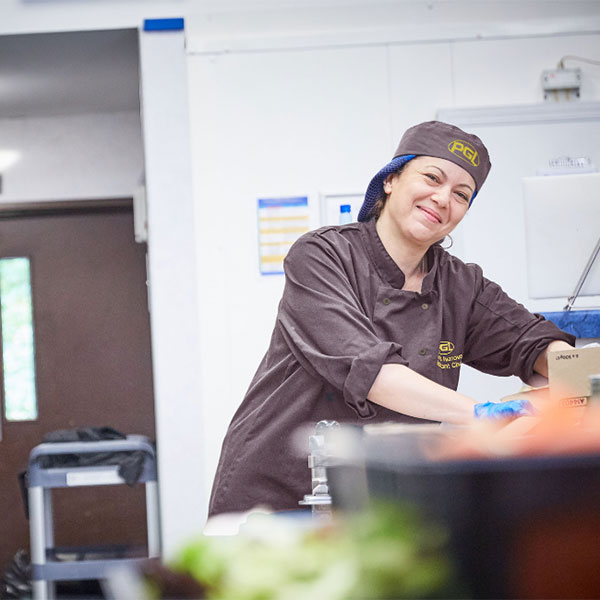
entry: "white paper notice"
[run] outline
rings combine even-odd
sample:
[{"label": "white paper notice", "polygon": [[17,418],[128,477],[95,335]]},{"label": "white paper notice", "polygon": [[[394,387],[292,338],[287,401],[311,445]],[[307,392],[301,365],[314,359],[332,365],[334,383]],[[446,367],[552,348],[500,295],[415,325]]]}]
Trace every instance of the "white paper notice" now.
[{"label": "white paper notice", "polygon": [[258,232],[260,273],[264,275],[283,274],[283,261],[289,249],[296,239],[309,230],[308,197],[290,197],[287,198],[258,199]]}]

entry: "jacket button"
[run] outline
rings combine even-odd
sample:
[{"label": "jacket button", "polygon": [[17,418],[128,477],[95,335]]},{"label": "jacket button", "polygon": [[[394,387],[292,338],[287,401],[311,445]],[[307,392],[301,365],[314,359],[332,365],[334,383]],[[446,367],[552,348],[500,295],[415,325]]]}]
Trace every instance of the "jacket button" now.
[{"label": "jacket button", "polygon": [[391,301],[389,298],[384,298],[383,300],[383,304],[385,305],[389,305]]},{"label": "jacket button", "polygon": [[429,304],[425,303],[424,302],[421,306],[421,307],[423,310],[427,310],[429,308]]},{"label": "jacket button", "polygon": [[427,350],[424,348],[423,348],[419,350],[419,354],[422,356],[426,355],[427,354]]}]

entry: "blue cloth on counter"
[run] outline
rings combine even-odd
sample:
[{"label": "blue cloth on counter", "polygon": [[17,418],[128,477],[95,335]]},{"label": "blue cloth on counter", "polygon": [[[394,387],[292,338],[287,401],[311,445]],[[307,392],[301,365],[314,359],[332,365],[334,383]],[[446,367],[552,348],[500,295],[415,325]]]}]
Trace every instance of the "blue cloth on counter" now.
[{"label": "blue cloth on counter", "polygon": [[535,416],[537,412],[534,406],[527,400],[524,399],[520,400],[514,400],[494,403],[494,402],[479,403],[474,406],[474,413],[476,418],[484,418],[494,420],[504,420],[508,419],[512,420],[524,416]]},{"label": "blue cloth on counter", "polygon": [[561,329],[579,338],[600,338],[600,310],[570,310],[572,311],[549,312],[539,313],[548,320],[551,321]]}]

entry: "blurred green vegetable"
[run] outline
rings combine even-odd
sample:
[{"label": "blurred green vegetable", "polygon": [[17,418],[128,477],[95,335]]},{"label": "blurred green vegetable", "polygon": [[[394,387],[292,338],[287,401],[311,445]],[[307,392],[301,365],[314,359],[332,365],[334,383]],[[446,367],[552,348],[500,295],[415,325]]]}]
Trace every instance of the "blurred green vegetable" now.
[{"label": "blurred green vegetable", "polygon": [[424,522],[413,508],[395,505],[379,504],[370,510],[351,515],[338,516],[330,523],[324,524],[308,519],[296,519],[279,515],[253,514],[237,536],[225,537],[202,537],[188,544],[170,567],[180,574],[191,575],[204,591],[206,598],[234,600],[304,600],[310,597],[338,600],[441,597],[452,589],[453,574],[446,550],[447,536],[438,526]]}]

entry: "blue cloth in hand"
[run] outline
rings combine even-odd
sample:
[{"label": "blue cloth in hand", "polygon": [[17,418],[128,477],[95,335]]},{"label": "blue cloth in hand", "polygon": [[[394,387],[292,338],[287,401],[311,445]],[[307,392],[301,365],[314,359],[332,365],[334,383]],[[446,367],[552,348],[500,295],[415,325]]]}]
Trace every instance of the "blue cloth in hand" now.
[{"label": "blue cloth in hand", "polygon": [[485,418],[495,420],[513,420],[519,417],[526,416],[533,416],[537,415],[537,411],[533,405],[527,400],[523,399],[495,403],[493,402],[479,403],[474,406],[474,413],[476,418]]}]

